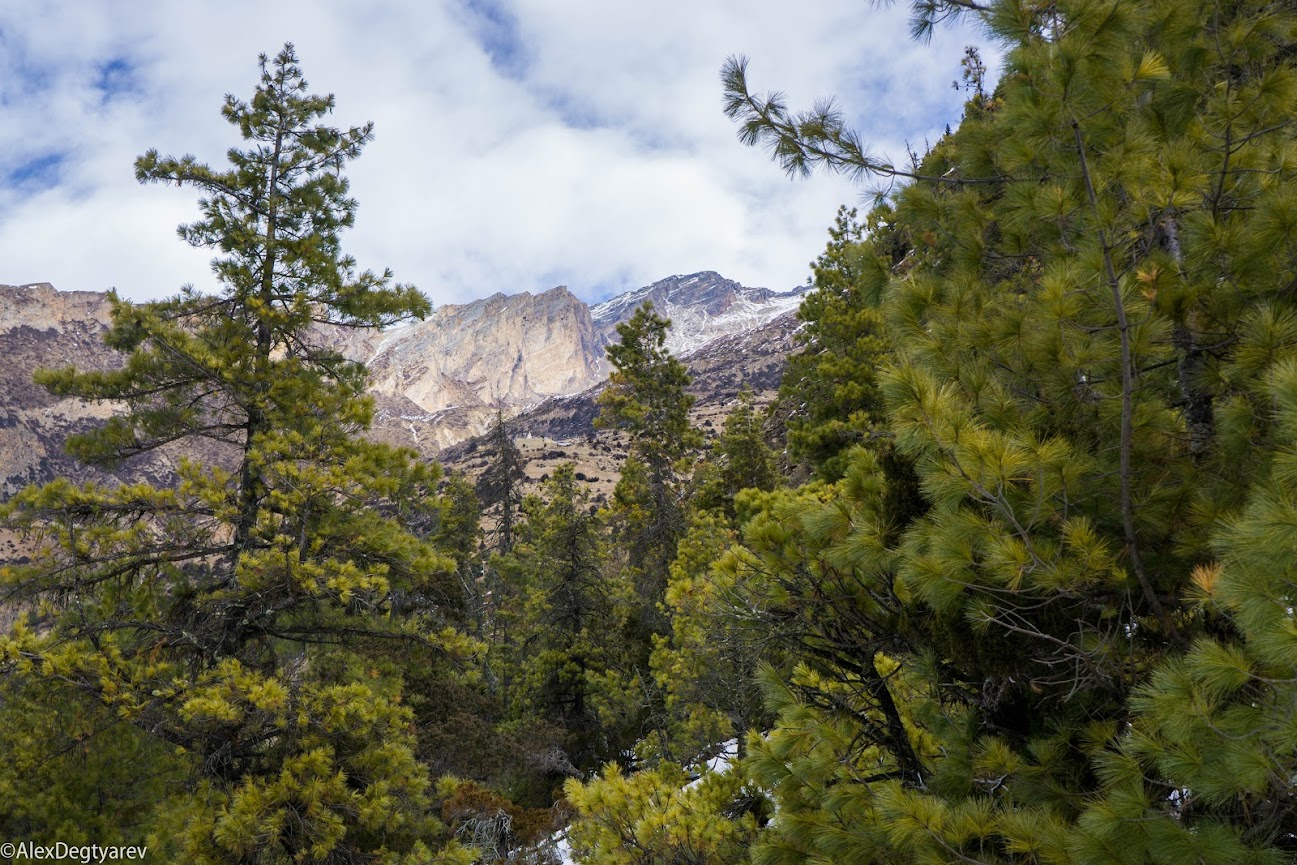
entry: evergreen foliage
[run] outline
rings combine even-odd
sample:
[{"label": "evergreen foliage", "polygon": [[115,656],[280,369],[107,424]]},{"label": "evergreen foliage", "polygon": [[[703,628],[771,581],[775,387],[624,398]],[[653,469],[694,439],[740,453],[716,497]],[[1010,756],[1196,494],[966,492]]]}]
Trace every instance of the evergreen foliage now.
[{"label": "evergreen foliage", "polygon": [[[751,393],[744,393],[708,452],[690,421],[689,375],[665,348],[669,324],[647,304],[620,326],[598,424],[624,433],[630,451],[608,509],[598,510],[568,464],[524,499],[522,457],[498,415],[481,479],[450,476],[363,436],[372,418],[363,369],[335,351],[334,328],[383,327],[429,311],[420,294],[343,256],[339,237],[355,215],[342,172],[372,131],[323,126],[332,98],[309,95],[291,47],[267,60],[251,102],[228,98],[223,111],[245,139],[225,170],[149,152],[136,163],[140,181],[192,184],[206,195],[183,239],[214,252],[219,289],[137,306],[114,299],[108,342],[127,356],[117,371],[44,370],[39,380],[59,396],[119,401],[127,410],[69,444],[80,458],[107,466],[183,442],[175,486],[34,486],[0,507],[0,520],[39,548],[31,561],[0,566],[0,601],[16,620],[0,640],[0,828],[10,837],[99,843],[148,841],[155,855],[182,862],[467,863],[539,856],[563,806],[574,816],[567,836],[580,862],[792,865],[838,863],[1281,863],[1297,858],[1297,310],[1297,12],[1289,2],[1186,0],[916,0],[914,33],[969,15],[1007,48],[1003,78],[990,90],[975,49],[963,57],[969,99],[961,125],[907,167],[874,157],[830,101],[801,114],[748,89],[746,59],[725,66],[726,111],[792,175],[823,167],[891,184],[865,219],[841,209],[800,313],[804,327],[775,409],[805,484],[784,484]],[[696,769],[736,737],[743,757],[721,772]]]},{"label": "evergreen foliage", "polygon": [[670,637],[655,637],[650,667],[663,701],[664,720],[639,744],[638,753],[645,758],[690,764],[710,755],[720,742],[741,741],[749,730],[761,728],[768,719],[754,678],[759,666],[771,657],[769,634],[753,629],[766,623],[751,621],[740,608],[752,595],[736,582],[744,577],[737,568],[713,567],[737,540],[737,532],[718,510],[693,513],[689,530],[679,546],[665,600],[672,627]]},{"label": "evergreen foliage", "polygon": [[605,391],[600,396],[596,426],[624,430],[630,438],[629,456],[614,494],[613,515],[617,529],[617,539],[635,576],[642,624],[647,631],[661,634],[667,630],[667,623],[658,606],[664,598],[670,563],[685,529],[684,486],[678,463],[702,442],[702,435],[690,424],[689,413],[695,399],[684,391],[690,380],[684,365],[666,349],[666,336],[671,323],[654,312],[651,302],[644,303],[628,321],[617,325],[620,342],[607,348],[608,357],[614,368]]},{"label": "evergreen foliage", "polygon": [[713,443],[708,457],[700,463],[693,477],[694,493],[691,504],[696,509],[722,509],[731,520],[736,516],[734,498],[743,489],[772,490],[779,484],[780,480],[775,454],[766,443],[763,417],[754,407],[755,394],[746,386],[739,396],[738,403],[727,416],[721,433]]},{"label": "evergreen foliage", "polygon": [[865,224],[858,223],[855,210],[839,209],[826,249],[812,265],[814,291],[807,295],[797,315],[805,324],[797,336],[803,348],[789,357],[781,385],[777,413],[785,418],[789,455],[811,466],[819,475],[831,480],[841,477],[846,469],[844,453],[852,446],[883,435],[883,405],[876,372],[888,356],[885,328],[878,304],[893,268],[901,264],[909,248],[890,218],[891,210],[885,204],[870,213]]},{"label": "evergreen foliage", "polygon": [[194,783],[168,786],[154,813],[156,848],[189,862],[423,862],[436,835],[399,678],[374,677],[379,648],[403,643],[439,654],[464,648],[461,637],[437,624],[445,611],[395,602],[438,595],[453,562],[406,530],[434,500],[435,470],[413,463],[412,454],[367,442],[361,435],[373,417],[362,368],[327,346],[321,327],[380,327],[428,312],[418,291],[357,267],[340,249],[339,233],[353,223],[355,205],[341,171],[371,137],[370,126],[339,130],[317,122],[332,110],[333,98],[309,95],[291,44],[272,59],[261,57],[262,78],[250,103],[227,97],[223,112],[247,143],[229,151],[226,171],[149,151],[135,165],[141,182],[173,182],[202,190],[202,220],[179,229],[186,242],[216,251],[217,295],[187,289],[168,301],[137,305],[114,299],[107,343],[128,356],[120,371],[46,370],[38,379],[56,395],[123,402],[127,410],[69,445],[83,459],[110,465],[176,441],[205,443],[212,462],[181,461],[174,489],[141,484],[77,487],[63,480],[24,491],[3,507],[3,518],[40,548],[31,563],[0,569],[8,598],[29,612],[0,643],[0,660],[15,689],[72,686],[91,705],[81,723],[128,723],[142,733],[146,750],[165,745],[172,755],[159,777],[183,771]]},{"label": "evergreen foliage", "polygon": [[[842,345],[886,331],[888,353],[876,371],[852,379],[879,388],[882,410],[854,433],[864,446],[840,453],[841,481],[770,500],[743,530],[752,608],[771,623],[801,667],[764,676],[775,727],[751,742],[750,770],[777,803],[779,816],[753,849],[754,862],[1281,862],[1297,854],[1291,641],[1290,408],[1294,364],[1290,296],[1297,268],[1293,245],[1297,17],[1286,4],[1100,1],[915,5],[920,30],[963,9],[1009,47],[1003,78],[990,95],[975,87],[962,124],[910,171],[873,158],[830,103],[800,115],[747,89],[745,60],[726,65],[727,108],[748,143],[764,143],[792,174],[818,167],[906,180],[852,246],[863,271],[859,301],[842,305],[824,293],[802,313]],[[805,359],[794,388],[829,371]]]},{"label": "evergreen foliage", "polygon": [[485,510],[491,510],[498,506],[500,512],[496,518],[496,547],[499,552],[508,553],[514,543],[515,528],[522,500],[521,485],[525,479],[525,462],[510,433],[501,413],[497,413],[496,420],[487,436],[492,453],[490,461],[477,482],[477,493]]},{"label": "evergreen foliage", "polygon": [[684,771],[669,764],[628,776],[614,763],[587,785],[573,779],[566,786],[567,797],[577,813],[568,835],[577,860],[594,865],[653,865],[670,862],[697,865],[738,865],[746,860],[747,849],[758,823],[750,808],[753,802],[740,774],[730,771],[708,772],[692,783]]},{"label": "evergreen foliage", "polygon": [[588,504],[588,492],[577,485],[574,466],[565,463],[543,485],[544,498],[530,496],[524,504],[526,518],[516,550],[518,565],[514,568],[519,586],[516,659],[515,714],[538,716],[563,729],[563,748],[572,766],[589,769],[616,755],[623,743],[606,729],[602,680],[624,664],[623,629],[628,598],[608,576],[606,544],[601,534],[600,518]]}]

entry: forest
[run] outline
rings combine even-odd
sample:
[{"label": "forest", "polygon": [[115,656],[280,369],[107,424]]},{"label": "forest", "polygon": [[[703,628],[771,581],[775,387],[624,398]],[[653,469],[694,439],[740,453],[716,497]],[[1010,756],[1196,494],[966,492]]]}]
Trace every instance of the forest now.
[{"label": "forest", "polygon": [[372,128],[327,126],[334,100],[308,92],[292,46],[261,60],[261,82],[247,102],[230,96],[220,111],[239,133],[223,167],[149,150],[134,165],[138,181],[199,189],[200,214],[179,237],[213,254],[220,295],[187,290],[161,302],[115,301],[107,343],[126,357],[118,370],[43,369],[37,381],[53,393],[127,407],[67,445],[81,461],[114,467],[170,443],[194,443],[170,484],[33,485],[0,505],[0,522],[37,552],[0,567],[0,769],[0,840],[148,846],[147,861],[198,863],[588,863],[592,865],[1042,865],[1297,862],[1297,3],[1281,0],[914,0],[914,39],[954,18],[975,18],[1005,51],[997,81],[973,51],[964,58],[962,121],[903,165],[879,159],[832,101],[801,110],[751,86],[747,57],[725,61],[718,93],[743,145],[763,147],[788,175],[837,171],[857,181],[870,206],[839,211],[798,314],[803,326],[777,399],[766,407],[745,394],[710,441],[691,421],[686,368],[664,348],[670,323],[648,304],[621,326],[596,424],[619,434],[628,451],[614,493],[600,506],[572,465],[524,496],[522,457],[502,416],[480,446],[486,472],[474,480],[365,437],[374,412],[363,369],[319,336],[329,328],[386,328],[429,313],[428,300],[388,272],[363,270],[341,247],[356,210],[343,170],[368,144]]}]

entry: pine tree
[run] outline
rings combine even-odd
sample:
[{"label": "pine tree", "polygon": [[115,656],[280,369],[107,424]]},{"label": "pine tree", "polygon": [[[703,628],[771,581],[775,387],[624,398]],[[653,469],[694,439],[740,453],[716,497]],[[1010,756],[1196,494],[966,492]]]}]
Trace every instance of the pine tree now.
[{"label": "pine tree", "polygon": [[33,843],[110,846],[139,844],[147,836],[153,821],[155,804],[175,785],[184,781],[183,766],[176,765],[167,747],[131,725],[119,723],[111,710],[68,683],[41,681],[9,676],[0,680],[0,750],[5,756],[0,772],[0,829],[7,837],[30,839]]},{"label": "pine tree", "polygon": [[55,394],[124,403],[126,411],[68,444],[74,455],[108,465],[172,442],[203,445],[212,462],[181,461],[174,488],[143,484],[78,488],[63,480],[22,492],[4,507],[3,517],[41,546],[32,563],[3,569],[3,581],[32,611],[0,644],[5,671],[24,680],[71,683],[113,715],[167,746],[195,780],[157,809],[159,844],[186,861],[424,861],[436,824],[426,815],[426,774],[414,759],[409,710],[402,706],[400,680],[372,676],[379,647],[401,641],[439,651],[459,644],[452,633],[431,641],[418,616],[397,612],[393,600],[427,595],[452,563],[402,527],[432,497],[436,473],[403,452],[363,440],[374,409],[362,393],[366,371],[328,347],[320,327],[383,327],[429,310],[418,291],[357,267],[340,249],[339,233],[352,224],[356,206],[341,170],[371,138],[370,126],[339,130],[317,122],[333,109],[333,98],[310,95],[290,44],[273,59],[261,58],[261,81],[249,103],[228,96],[222,111],[247,143],[230,151],[227,170],[148,152],[135,165],[140,182],[173,182],[202,190],[202,219],[179,230],[186,242],[218,252],[213,267],[221,291],[209,295],[187,288],[171,300],[137,305],[114,299],[107,344],[127,355],[123,368],[111,372],[45,371],[38,379]]},{"label": "pine tree", "polygon": [[436,548],[454,559],[457,582],[453,593],[429,599],[438,607],[456,615],[474,636],[480,637],[484,628],[487,602],[484,594],[487,590],[483,581],[480,545],[481,539],[481,509],[474,484],[459,471],[448,476],[440,497],[436,530],[431,539]]},{"label": "pine tree", "polygon": [[571,779],[564,790],[577,815],[569,831],[572,849],[580,861],[596,865],[656,865],[660,863],[688,863],[692,865],[737,865],[747,861],[747,848],[758,824],[752,806],[759,801],[745,788],[741,771],[708,771],[693,783],[682,769],[668,764],[628,776],[614,763],[587,784]]},{"label": "pine tree", "polygon": [[614,517],[618,524],[618,539],[635,574],[643,624],[649,632],[666,633],[666,623],[658,607],[665,593],[670,563],[686,527],[683,504],[684,488],[676,463],[702,443],[702,436],[691,424],[688,416],[695,399],[684,391],[690,380],[684,365],[665,348],[670,322],[656,314],[648,301],[627,320],[616,327],[621,340],[606,351],[614,368],[605,391],[599,396],[600,410],[595,426],[624,430],[630,438],[629,456],[614,494]]},{"label": "pine tree", "polygon": [[730,520],[714,510],[693,512],[689,531],[680,543],[678,555],[672,566],[666,597],[672,628],[670,637],[655,637],[650,667],[663,699],[663,721],[638,745],[637,754],[645,758],[691,764],[713,755],[723,743],[734,741],[741,751],[745,735],[768,720],[754,676],[759,666],[772,660],[770,634],[764,621],[749,621],[737,605],[746,605],[754,592],[735,581],[751,577],[742,569],[724,566],[732,558],[727,554],[738,538]]},{"label": "pine tree", "polygon": [[903,262],[909,248],[892,221],[890,208],[884,205],[871,212],[864,225],[856,220],[856,211],[840,208],[826,249],[812,265],[814,291],[807,295],[797,314],[805,324],[797,337],[803,348],[790,356],[781,384],[776,414],[785,418],[789,455],[804,462],[826,479],[838,479],[846,470],[844,454],[850,447],[885,434],[881,424],[882,402],[876,371],[887,361],[887,340],[878,302],[894,267]]},{"label": "pine tree", "polygon": [[710,454],[695,471],[693,482],[696,489],[690,505],[698,509],[722,509],[731,520],[736,514],[734,498],[743,489],[773,490],[780,481],[774,453],[766,443],[763,417],[754,407],[755,394],[746,386],[740,393],[738,403],[726,417],[721,434],[712,445]]},{"label": "pine tree", "polygon": [[[898,258],[885,231],[860,240],[887,272],[872,282],[892,357],[879,372],[885,437],[847,454],[840,482],[806,490],[796,505],[777,495],[745,531],[754,603],[803,659],[801,669],[765,678],[776,727],[752,745],[752,770],[778,801],[780,818],[754,850],[754,862],[1281,862],[1297,853],[1297,808],[1293,804],[1291,593],[1291,418],[1296,146],[1293,133],[1295,15],[1284,4],[1113,0],[915,4],[919,31],[964,9],[1010,47],[999,86],[972,96],[960,127],[911,168],[874,158],[829,102],[801,115],[747,90],[745,60],[726,65],[727,108],[748,143],[765,143],[792,174],[820,167],[904,181],[878,219],[908,245]],[[886,464],[889,449],[911,465],[921,498]]]},{"label": "pine tree", "polygon": [[522,500],[521,486],[525,478],[525,462],[509,431],[502,414],[498,412],[496,419],[488,435],[488,441],[493,454],[478,481],[477,492],[484,509],[489,511],[498,505],[499,513],[496,519],[497,552],[508,553],[514,543],[515,526]]},{"label": "pine tree", "polygon": [[524,506],[526,517],[515,552],[516,560],[505,567],[517,585],[512,630],[517,684],[512,695],[515,715],[538,716],[558,726],[563,732],[563,747],[572,767],[586,770],[619,753],[624,744],[618,725],[607,723],[615,696],[609,693],[604,680],[624,664],[623,628],[627,598],[607,572],[607,554],[599,514],[589,505],[588,492],[577,483],[573,464],[560,465],[542,487],[543,497],[529,497]]}]

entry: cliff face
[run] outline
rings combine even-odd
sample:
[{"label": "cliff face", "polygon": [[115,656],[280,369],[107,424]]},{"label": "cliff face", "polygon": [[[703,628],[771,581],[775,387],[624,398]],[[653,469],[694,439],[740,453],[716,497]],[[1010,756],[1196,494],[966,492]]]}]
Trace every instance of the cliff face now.
[{"label": "cliff face", "polygon": [[466,304],[441,306],[426,319],[381,334],[368,331],[333,331],[326,336],[347,357],[364,362],[371,370],[371,391],[377,404],[374,437],[433,455],[440,449],[484,432],[499,411],[509,418],[551,397],[582,392],[606,377],[606,363],[588,307],[562,286],[539,294],[495,295]]},{"label": "cliff face", "polygon": [[428,413],[455,407],[482,406],[508,408],[532,405],[550,396],[581,392],[603,377],[603,354],[595,339],[589,309],[563,286],[540,294],[496,295],[464,305],[439,307],[428,319],[385,334],[368,357],[355,357],[370,366],[373,393],[385,396],[401,395]]},{"label": "cliff face", "polygon": [[[674,322],[670,346],[680,356],[727,343],[725,338],[756,331],[797,306],[801,293],[748,288],[710,272],[671,277],[590,308],[562,286],[539,294],[496,295],[466,304],[439,307],[428,319],[382,333],[365,330],[332,329],[319,337],[370,368],[377,410],[373,437],[416,449],[428,457],[487,430],[498,412],[511,418],[553,398],[577,398],[607,378],[606,344],[616,339],[615,327],[647,299]],[[0,287],[0,453],[0,499],[28,483],[67,477],[76,480],[107,480],[108,476],[80,466],[65,456],[62,443],[68,434],[87,429],[119,407],[52,397],[30,379],[38,367],[112,368],[122,361],[101,343],[110,309],[106,294],[87,292],[60,292],[46,284]],[[164,451],[134,463],[114,476],[147,479],[164,478],[177,455]],[[724,352],[723,365],[743,362],[734,352]]]},{"label": "cliff face", "polygon": [[[120,364],[120,357],[103,345],[102,338],[111,310],[106,294],[94,292],[59,292],[46,283],[18,286],[0,285],[0,498],[6,497],[30,482],[45,483],[58,477],[103,482],[111,476],[80,465],[66,456],[63,445],[67,435],[87,430],[119,408],[111,404],[84,403],[76,399],[54,397],[31,380],[35,369],[73,366],[87,370],[111,369]],[[170,470],[172,455],[162,451],[139,461],[117,476],[140,479],[164,477]]]},{"label": "cliff face", "polygon": [[[709,341],[698,349],[680,356],[692,380],[686,391],[695,397],[694,420],[718,428],[744,388],[752,389],[762,404],[772,400],[780,384],[788,355],[797,349],[797,335],[802,325],[792,312],[787,312],[753,329],[734,333]],[[601,383],[579,394],[554,397],[512,419],[508,426],[516,436],[569,440],[595,435],[594,420],[599,411],[598,398],[605,386]],[[455,447],[442,455],[452,465],[457,465],[463,455],[463,448]]]},{"label": "cliff face", "polygon": [[790,313],[800,302],[804,289],[781,293],[762,288],[750,288],[711,272],[669,277],[591,308],[561,286],[539,294],[496,295],[467,304],[439,307],[429,318],[383,334],[349,332],[335,337],[344,354],[369,365],[377,408],[375,437],[431,454],[486,431],[499,411],[510,418],[553,398],[576,397],[604,380],[609,371],[603,348],[618,339],[615,328],[647,300],[674,323],[667,344],[676,355],[689,355],[726,338],[753,332]]}]

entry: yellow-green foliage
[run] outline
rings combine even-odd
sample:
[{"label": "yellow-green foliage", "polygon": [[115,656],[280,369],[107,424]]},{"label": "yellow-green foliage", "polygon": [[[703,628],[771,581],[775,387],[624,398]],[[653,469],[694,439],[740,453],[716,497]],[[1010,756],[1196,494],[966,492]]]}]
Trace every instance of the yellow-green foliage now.
[{"label": "yellow-green foliage", "polygon": [[750,678],[760,653],[730,614],[736,596],[732,573],[715,570],[710,565],[735,541],[735,534],[723,517],[713,511],[694,514],[689,532],[679,545],[666,595],[672,630],[670,637],[657,637],[650,660],[654,680],[663,694],[666,722],[641,742],[640,750],[645,755],[688,762],[713,744],[742,736],[761,710]]},{"label": "yellow-green foliage", "polygon": [[[841,219],[829,252],[848,263],[873,257],[854,304],[826,298],[803,312],[841,346],[879,334],[856,310],[877,308],[888,352],[860,381],[878,385],[877,427],[854,430],[872,453],[841,455],[843,478],[820,507],[796,510],[776,496],[746,526],[755,602],[805,669],[769,687],[779,722],[751,748],[755,775],[771,788],[781,810],[753,854],[758,863],[881,862],[1283,862],[1297,853],[1294,597],[1296,355],[1292,287],[1297,281],[1297,142],[1292,119],[1297,108],[1297,16],[1287,4],[1113,0],[914,4],[920,31],[950,14],[972,14],[1008,47],[1001,82],[970,100],[962,124],[908,171],[874,159],[829,107],[792,115],[779,100],[748,94],[744,60],[726,65],[727,108],[749,143],[765,142],[790,172],[817,166],[907,179],[859,239]],[[882,654],[900,665],[881,687],[869,687],[870,663]],[[793,387],[833,394],[831,378]],[[830,370],[804,359],[799,369],[812,379]],[[798,432],[829,435],[833,425],[809,423]]]},{"label": "yellow-green foliage", "polygon": [[734,865],[746,861],[746,849],[757,829],[756,817],[747,806],[753,794],[745,789],[741,773],[736,767],[722,772],[707,772],[693,784],[686,773],[674,764],[664,763],[653,769],[626,776],[616,764],[610,764],[599,777],[585,784],[572,779],[565,787],[567,799],[577,814],[567,833],[576,859],[589,865],[652,865],[669,862],[686,862],[692,865]]},{"label": "yellow-green foliage", "polygon": [[[144,484],[78,488],[63,481],[23,491],[0,508],[0,520],[39,547],[30,562],[0,569],[6,603],[21,603],[18,625],[0,640],[0,671],[12,678],[5,689],[23,698],[73,687],[78,696],[66,706],[50,705],[27,729],[67,724],[77,740],[102,742],[108,755],[136,745],[140,760],[79,785],[51,784],[51,811],[27,829],[36,838],[66,826],[67,809],[93,789],[102,796],[93,813],[123,813],[134,827],[149,827],[156,855],[189,862],[425,862],[440,830],[427,814],[427,771],[416,761],[411,712],[401,705],[401,680],[374,660],[393,648],[415,646],[453,656],[471,648],[446,622],[446,574],[455,563],[409,530],[437,509],[437,469],[417,464],[412,453],[365,441],[374,406],[362,393],[366,373],[319,340],[318,323],[380,327],[427,313],[428,304],[416,290],[355,266],[339,249],[339,233],[352,223],[355,207],[340,169],[370,140],[370,126],[339,130],[319,124],[334,100],[308,94],[291,45],[273,59],[262,58],[262,80],[250,102],[229,98],[224,112],[248,144],[228,151],[232,166],[224,171],[149,151],[135,166],[140,181],[188,183],[203,192],[201,220],[180,229],[188,243],[215,251],[220,291],[208,297],[187,289],[172,299],[137,306],[114,298],[107,343],[126,354],[122,368],[106,372],[46,371],[37,378],[55,394],[124,403],[126,411],[69,443],[75,456],[112,465],[176,440],[207,441],[215,464],[183,461],[170,489]],[[21,775],[5,781],[16,794],[33,791],[47,770],[30,762],[32,743],[17,742]],[[151,784],[134,773],[153,771]]]}]

